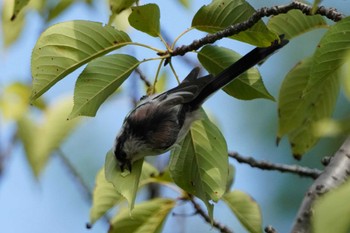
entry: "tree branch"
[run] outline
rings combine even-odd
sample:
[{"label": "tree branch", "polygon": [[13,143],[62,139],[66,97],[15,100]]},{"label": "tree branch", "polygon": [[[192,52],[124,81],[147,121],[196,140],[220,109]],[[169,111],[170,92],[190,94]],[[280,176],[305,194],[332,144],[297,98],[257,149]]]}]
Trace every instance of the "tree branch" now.
[{"label": "tree branch", "polygon": [[315,179],[321,174],[321,171],[317,169],[313,169],[296,165],[279,164],[266,161],[259,161],[251,157],[244,157],[240,155],[236,152],[230,152],[228,156],[236,160],[240,163],[244,163],[249,165],[252,167],[259,168],[263,170],[273,170],[282,172],[286,172],[296,174],[303,177],[309,177]]},{"label": "tree branch", "polygon": [[[213,34],[209,34],[201,39],[193,41],[191,44],[178,47],[171,52],[170,51],[171,56],[176,56],[180,55],[182,56],[186,53],[195,50],[197,50],[207,44],[211,44],[225,37],[228,37],[237,34],[250,28],[255,24],[262,18],[285,13],[296,8],[306,15],[311,15],[312,9],[313,7],[297,1],[294,1],[287,5],[269,7],[264,7],[258,10],[247,20],[240,23],[234,24],[230,26],[225,29]],[[321,6],[317,8],[315,13],[326,17],[336,22],[342,19],[344,16],[335,9],[331,8],[326,8]]]},{"label": "tree branch", "polygon": [[214,225],[212,226],[219,230],[221,231],[219,232],[226,233],[233,233],[233,231],[226,226],[220,223],[215,220],[214,219],[213,222],[209,216],[194,199],[194,198],[192,195],[188,194],[189,199],[197,213],[208,223]]},{"label": "tree branch", "polygon": [[324,171],[315,181],[309,189],[305,196],[297,214],[292,230],[292,232],[302,233],[306,233],[311,232],[311,228],[310,219],[313,211],[312,206],[316,199],[325,193],[339,186],[345,182],[350,175],[350,137],[348,137],[338,151],[337,151]]}]

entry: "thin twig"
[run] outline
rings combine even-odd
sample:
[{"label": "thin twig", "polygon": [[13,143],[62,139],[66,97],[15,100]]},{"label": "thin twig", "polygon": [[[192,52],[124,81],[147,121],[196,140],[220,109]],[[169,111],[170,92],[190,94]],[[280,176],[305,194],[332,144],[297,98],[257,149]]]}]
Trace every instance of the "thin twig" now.
[{"label": "thin twig", "polygon": [[300,176],[307,177],[309,177],[315,179],[323,172],[317,169],[313,169],[296,165],[292,165],[273,163],[266,161],[259,161],[251,157],[244,157],[235,152],[230,152],[228,156],[236,160],[240,163],[244,163],[249,165],[253,167],[259,168],[263,170],[273,170],[283,172],[287,172],[296,174]]},{"label": "thin twig", "polygon": [[276,230],[271,226],[267,226],[266,228],[265,226],[264,232],[267,233],[278,233],[277,230]]},{"label": "thin twig", "polygon": [[[255,24],[262,18],[286,13],[291,10],[296,9],[300,10],[306,15],[310,15],[313,7],[300,2],[294,1],[287,5],[269,7],[264,7],[258,10],[247,20],[240,23],[234,24],[218,32],[213,34],[209,34],[201,39],[193,41],[191,44],[178,47],[171,52],[171,56],[181,56],[188,52],[192,51],[197,50],[207,44],[211,44],[225,37],[228,37],[237,34],[250,28]],[[333,8],[326,8],[320,5],[315,13],[326,17],[336,22],[340,20],[344,17],[343,15]]]},{"label": "thin twig", "polygon": [[145,75],[143,73],[139,68],[136,68],[135,71],[139,76],[140,78],[148,88],[152,86],[151,82],[149,82]]},{"label": "thin twig", "polygon": [[233,233],[233,231],[226,226],[215,220],[212,221],[208,214],[203,210],[199,204],[195,201],[193,196],[191,195],[189,195],[189,199],[193,206],[196,211],[196,213],[200,215],[206,222],[213,225],[216,229],[220,230],[220,232],[225,233]]}]

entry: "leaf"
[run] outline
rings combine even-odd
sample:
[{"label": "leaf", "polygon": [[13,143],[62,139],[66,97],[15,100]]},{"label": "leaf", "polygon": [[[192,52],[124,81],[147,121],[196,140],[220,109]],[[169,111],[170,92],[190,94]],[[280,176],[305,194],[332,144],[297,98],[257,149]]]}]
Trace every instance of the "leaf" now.
[{"label": "leaf", "polygon": [[10,86],[5,87],[0,95],[0,109],[4,118],[10,120],[20,120],[29,109],[29,104],[28,100],[30,95],[30,87],[18,82],[15,82],[9,85]]},{"label": "leaf", "polygon": [[[253,7],[247,2],[243,0],[214,0],[209,5],[205,5],[199,9],[199,10],[195,15],[192,21],[192,26],[199,30],[211,33],[215,33],[235,24],[245,22],[243,21],[248,20],[255,11]],[[272,41],[278,40],[278,36],[269,30],[265,25],[261,19],[260,21],[250,28],[245,31],[239,33],[230,37],[231,38],[262,47],[270,46]]]},{"label": "leaf", "polygon": [[350,228],[350,221],[348,217],[350,214],[350,206],[348,200],[349,195],[350,191],[350,182],[348,181],[338,188],[327,193],[319,198],[316,202],[313,209],[312,220],[312,228],[314,233],[328,233],[330,232],[345,233],[349,232]]},{"label": "leaf", "polygon": [[71,99],[61,99],[51,105],[48,109],[44,111],[42,122],[40,125],[26,117],[18,122],[18,127],[19,135],[22,140],[30,164],[36,177],[38,177],[41,171],[42,171],[48,160],[50,155],[54,152],[73,130],[79,121],[73,120],[67,121],[66,116],[71,106]]},{"label": "leaf", "polygon": [[339,81],[335,73],[326,82],[318,83],[318,85],[306,94],[304,94],[308,81],[310,78],[310,71],[312,64],[312,58],[309,58],[302,61],[288,73],[282,84],[280,91],[278,103],[279,123],[277,136],[279,140],[283,135],[288,134],[289,140],[292,147],[293,155],[298,159],[318,141],[318,137],[313,132],[314,124],[320,120],[325,118],[329,118],[334,108],[339,91]]},{"label": "leaf", "polygon": [[50,21],[54,19],[60,15],[63,12],[71,6],[71,5],[76,2],[73,0],[60,0],[53,8],[49,9],[48,8],[48,12],[47,21]]},{"label": "leaf", "polygon": [[169,168],[171,177],[177,185],[189,193],[194,195],[201,199],[206,204],[210,216],[213,217],[213,205],[209,203],[210,200],[217,202],[225,192],[226,188],[229,170],[228,165],[228,155],[226,142],[223,136],[216,126],[206,117],[204,120],[194,122],[189,132],[185,138],[180,144],[180,146],[175,148],[172,152]]},{"label": "leaf", "polygon": [[115,188],[112,183],[108,182],[105,177],[105,173],[104,169],[101,169],[98,173],[96,177],[95,187],[93,193],[92,208],[91,206],[90,213],[90,221],[88,225],[91,226],[100,218],[110,209],[117,204],[124,200],[124,198],[119,194]]},{"label": "leaf", "polygon": [[124,10],[129,8],[138,0],[109,0],[110,9],[113,14],[119,14]]},{"label": "leaf", "polygon": [[80,115],[89,116],[95,116],[97,111],[100,106],[109,96],[115,92],[131,73],[140,63],[137,59],[129,55],[118,54],[114,54],[98,58],[90,62],[79,76],[75,85],[74,98],[74,106],[69,118],[73,118]]},{"label": "leaf", "polygon": [[[236,98],[245,100],[249,100],[257,98],[264,98],[274,100],[273,96],[269,94],[264,85],[258,70],[255,68],[251,68],[246,72],[242,74],[236,79],[224,87],[223,90],[228,94]],[[229,49],[223,47],[208,45],[206,45],[199,51],[198,56],[199,61],[208,72],[214,75],[217,75],[226,68],[238,60],[241,56],[237,53]]]},{"label": "leaf", "polygon": [[225,191],[226,193],[230,191],[230,189],[234,182],[235,176],[235,167],[231,164],[229,164],[229,170],[227,182],[226,187],[226,191]]},{"label": "leaf", "polygon": [[118,215],[112,220],[110,228],[108,232],[111,233],[118,233],[122,232],[133,233],[161,233],[166,217],[175,205],[175,201],[173,199],[157,198],[152,200],[141,203],[136,205],[131,217],[127,209],[122,209]]},{"label": "leaf", "polygon": [[350,17],[346,17],[331,27],[327,32],[322,38],[315,52],[312,66],[310,72],[310,77],[308,81],[307,88],[305,92],[311,91],[321,85],[320,82],[327,82],[328,79],[332,79],[337,70],[345,63],[346,59],[347,52],[350,48]]},{"label": "leaf", "polygon": [[19,37],[24,27],[25,17],[23,16],[25,16],[23,12],[21,12],[16,16],[16,20],[11,20],[12,14],[13,16],[14,2],[16,1],[9,1],[5,0],[7,1],[3,1],[2,8],[2,35],[4,46],[7,47],[9,46],[16,41]]},{"label": "leaf", "polygon": [[348,135],[350,132],[350,119],[349,117],[344,119],[339,120],[335,120],[328,118],[322,119],[314,124],[313,132],[315,136],[320,137],[327,137],[338,136],[343,134]]},{"label": "leaf", "polygon": [[342,67],[340,71],[341,83],[342,88],[344,91],[344,93],[348,100],[350,100],[350,52],[347,52],[346,57],[345,63]]},{"label": "leaf", "polygon": [[106,180],[112,183],[116,189],[118,193],[119,193],[128,201],[129,207],[130,212],[134,207],[135,200],[139,185],[143,161],[143,159],[138,160],[134,162],[132,168],[132,172],[126,175],[122,173],[115,157],[111,149],[106,155],[105,166],[105,174]]},{"label": "leaf", "polygon": [[299,10],[290,10],[285,14],[281,14],[271,17],[267,25],[269,29],[278,35],[284,34],[286,39],[291,39],[306,32],[319,28],[323,28],[328,27],[327,23],[322,16],[318,15],[309,16],[304,14]]},{"label": "leaf", "polygon": [[262,218],[260,208],[259,206],[250,196],[243,192],[237,190],[226,194],[223,197],[223,201],[228,205],[231,210],[242,224],[249,232],[254,233],[259,233],[263,232],[262,227]]},{"label": "leaf", "polygon": [[19,14],[23,9],[29,2],[29,0],[15,0],[14,3],[13,13],[11,17],[11,21],[14,21]]},{"label": "leaf", "polygon": [[55,84],[67,75],[86,63],[109,52],[125,45],[131,41],[129,37],[126,33],[117,30],[110,26],[104,26],[100,23],[76,20],[57,24],[50,27],[41,34],[33,50],[31,62],[31,68],[33,79],[33,87],[31,99],[34,100],[40,96]]},{"label": "leaf", "polygon": [[160,11],[158,5],[154,4],[147,4],[141,6],[133,7],[131,8],[132,12],[129,17],[129,22],[131,26],[138,30],[146,33],[154,37],[159,37],[160,33]]}]

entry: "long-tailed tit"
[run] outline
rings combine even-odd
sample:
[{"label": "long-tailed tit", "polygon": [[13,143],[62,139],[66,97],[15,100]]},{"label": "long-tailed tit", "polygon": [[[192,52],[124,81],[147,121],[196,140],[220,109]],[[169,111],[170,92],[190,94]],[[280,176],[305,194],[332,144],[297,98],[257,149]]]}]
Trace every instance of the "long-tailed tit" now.
[{"label": "long-tailed tit", "polygon": [[115,141],[114,150],[115,155],[121,170],[124,171],[125,167],[131,172],[133,162],[147,156],[161,154],[169,150],[183,139],[189,130],[192,123],[199,118],[199,110],[204,101],[211,95],[229,83],[250,68],[262,61],[275,51],[281,48],[289,42],[281,37],[280,41],[274,41],[271,46],[263,48],[258,47],[254,49],[216,76],[209,75],[202,77],[198,77],[199,72],[199,68],[194,68],[182,82],[176,87],[165,92],[142,98],[135,108],[126,116],[122,128]]}]

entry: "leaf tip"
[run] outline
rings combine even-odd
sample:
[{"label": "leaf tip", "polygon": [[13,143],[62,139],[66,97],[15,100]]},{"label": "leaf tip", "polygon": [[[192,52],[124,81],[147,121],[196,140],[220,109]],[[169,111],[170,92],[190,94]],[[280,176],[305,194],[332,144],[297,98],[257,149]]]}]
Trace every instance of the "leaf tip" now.
[{"label": "leaf tip", "polygon": [[87,224],[86,222],[86,227],[87,229],[91,229],[93,225],[92,223],[88,222]]}]

